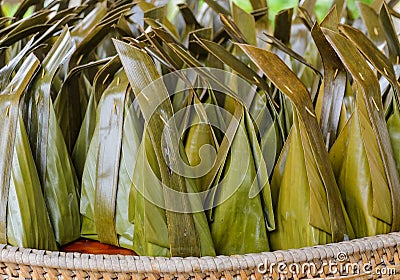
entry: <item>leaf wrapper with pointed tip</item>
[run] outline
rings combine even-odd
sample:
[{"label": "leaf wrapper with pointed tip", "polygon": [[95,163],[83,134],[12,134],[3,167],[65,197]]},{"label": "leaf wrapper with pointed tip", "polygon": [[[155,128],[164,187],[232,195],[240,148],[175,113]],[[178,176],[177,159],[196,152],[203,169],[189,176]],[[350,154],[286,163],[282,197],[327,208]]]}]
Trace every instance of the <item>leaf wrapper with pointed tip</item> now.
[{"label": "leaf wrapper with pointed tip", "polygon": [[96,187],[94,211],[94,219],[100,242],[107,243],[114,245],[118,245],[117,234],[115,230],[115,224],[114,220],[115,214],[116,200],[118,181],[118,177],[122,143],[121,142],[123,126],[124,106],[126,95],[126,90],[128,83],[126,76],[122,77],[123,82],[121,83],[117,75],[116,82],[117,88],[104,96],[103,103],[99,111],[99,146],[96,170],[96,178],[95,183]]},{"label": "leaf wrapper with pointed tip", "polygon": [[[133,186],[131,189],[129,214],[131,221],[135,223],[134,243],[133,246],[134,251],[140,255],[161,256],[167,257],[171,256],[166,213],[163,195],[163,188],[160,182],[160,173],[156,157],[149,134],[145,131],[140,147],[133,177]],[[203,212],[193,213],[193,217],[200,241],[199,241],[203,256],[215,256],[214,244],[211,237],[209,228]],[[195,185],[193,185],[191,180],[187,178],[186,183],[189,193],[193,193],[197,192]],[[192,206],[196,206],[197,209],[202,206],[199,202],[197,194],[191,200]]]},{"label": "leaf wrapper with pointed tip", "polygon": [[[181,170],[178,163],[180,158],[180,151],[183,147],[179,140],[176,129],[174,125],[164,126],[163,118],[166,121],[172,117],[172,106],[165,85],[151,83],[159,78],[154,63],[146,53],[119,41],[114,41],[117,50],[131,85],[136,95],[147,126],[145,133],[149,133],[152,145],[154,149],[160,170],[161,180],[164,187],[161,192],[165,202],[169,244],[170,252],[171,256],[197,256],[205,254],[210,254],[209,247],[212,247],[212,243],[209,230],[202,227],[206,222],[206,218],[204,212],[192,214],[191,210],[197,200],[191,201],[186,198],[178,199],[181,198],[174,193],[167,190],[172,190],[184,194],[189,192],[192,188],[183,177],[174,172],[170,172],[171,168],[168,164],[173,164],[172,170]],[[167,128],[167,135],[173,141],[179,141],[162,143],[163,127]],[[154,85],[146,94],[153,93],[158,93],[148,97],[141,95],[142,90],[149,85]],[[181,205],[183,211],[180,213],[169,211],[178,205]],[[148,186],[149,190],[154,190],[153,186]],[[145,219],[148,220],[150,216],[144,215]],[[168,150],[167,154],[163,154],[163,150]],[[207,244],[206,248],[203,244]]]},{"label": "leaf wrapper with pointed tip", "polygon": [[153,201],[158,200],[162,203],[161,191],[147,191],[146,186],[150,187],[154,190],[157,185],[160,189],[160,176],[156,162],[156,156],[152,146],[150,138],[147,132],[144,132],[138,155],[137,163],[135,168],[133,180],[133,185],[131,189],[130,200],[131,205],[129,214],[131,221],[135,223],[135,228],[133,244],[133,248],[136,253],[140,255],[159,256],[171,256],[169,248],[170,247],[168,235],[167,221],[166,217],[165,210],[151,202],[147,199],[149,198]]},{"label": "leaf wrapper with pointed tip", "polygon": [[[378,81],[375,75],[356,47],[347,39],[341,35],[331,30],[322,29],[327,39],[333,47],[347,69],[353,77],[357,84],[360,88],[362,93],[362,97],[366,106],[367,114],[374,132],[378,145],[380,155],[383,163],[384,169],[391,194],[393,219],[392,220],[392,230],[400,230],[400,222],[399,218],[400,212],[400,185],[399,176],[394,159],[388,131],[386,124]],[[376,204],[375,208],[378,209],[380,205]]]},{"label": "leaf wrapper with pointed tip", "polygon": [[[164,208],[163,188],[160,183],[160,175],[155,153],[148,133],[144,133],[137,160],[133,177],[133,187],[131,188],[130,203],[130,211],[129,213],[131,221],[135,223],[135,228],[133,249],[140,255],[161,256],[171,256],[166,215]],[[215,256],[214,246],[210,234],[207,222],[203,212],[192,213],[197,232],[199,235],[202,255]],[[195,185],[188,179],[186,183],[188,188],[188,192],[193,193],[197,192]],[[192,203],[197,207],[202,207],[195,195]]]},{"label": "leaf wrapper with pointed tip", "polygon": [[12,176],[11,180],[8,200],[7,229],[7,243],[15,246],[27,248],[34,248],[48,250],[57,250],[57,246],[56,241],[43,196],[38,175],[30,148],[28,137],[23,122],[22,117],[19,117],[17,127],[12,165]]},{"label": "leaf wrapper with pointed tip", "polygon": [[54,250],[57,248],[42,192],[35,164],[32,155],[28,139],[22,118],[20,116],[20,99],[40,63],[34,55],[30,55],[25,61],[11,82],[0,95],[0,108],[1,114],[0,123],[3,132],[0,138],[1,148],[2,165],[0,165],[1,175],[0,179],[1,181],[0,197],[1,202],[0,215],[0,242],[9,244],[21,247]]},{"label": "leaf wrapper with pointed tip", "polygon": [[75,145],[74,149],[71,155],[79,181],[81,182],[87,155],[91,141],[96,125],[96,111],[100,98],[101,100],[102,95],[113,79],[109,77],[113,77],[121,66],[118,56],[116,56],[102,68],[99,71],[94,78],[94,84],[91,91],[86,111]]},{"label": "leaf wrapper with pointed tip", "polygon": [[[328,156],[319,126],[314,112],[312,103],[309,94],[304,85],[288,67],[275,54],[249,45],[239,44],[239,45],[263,72],[291,101],[295,107],[299,118],[299,122],[303,127],[301,133],[301,139],[302,145],[309,145],[308,149],[304,148],[310,158],[306,160],[311,164],[306,164],[307,167],[314,168],[314,170],[307,170],[307,173],[314,171],[312,179],[317,181],[316,185],[310,181],[310,193],[315,192],[316,200],[310,199],[310,225],[322,229],[332,234],[332,241],[334,242],[342,240],[348,236],[352,236],[352,228],[346,224],[346,214],[343,207],[338,207],[338,205],[343,205],[331,166],[327,164]],[[320,204],[321,198],[325,198],[328,216],[321,216],[321,211],[315,211],[316,207]],[[306,246],[312,244],[297,244],[297,246]],[[306,207],[307,200],[303,200],[303,206]],[[296,230],[294,222],[291,229]],[[269,66],[274,64],[274,68]],[[307,174],[310,178],[312,174]]]},{"label": "leaf wrapper with pointed tip", "polygon": [[[275,229],[275,223],[273,211],[270,187],[268,181],[268,175],[264,160],[258,143],[257,142],[253,124],[247,112],[241,115],[239,128],[237,131],[230,148],[230,151],[224,165],[224,170],[219,183],[215,188],[217,188],[214,200],[213,220],[210,225],[211,231],[217,254],[227,255],[251,253],[269,251],[268,235],[268,231]],[[257,195],[253,195],[255,191]]]},{"label": "leaf wrapper with pointed tip", "polygon": [[344,202],[348,214],[357,238],[376,235],[390,232],[392,219],[392,210],[390,193],[376,139],[365,108],[361,96],[356,98],[356,108],[354,112],[333,146],[330,152],[330,158]]},{"label": "leaf wrapper with pointed tip", "polygon": [[[82,187],[81,212],[83,216],[82,229],[82,236],[131,249],[133,245],[133,234],[134,227],[128,216],[130,188],[132,184],[133,173],[141,137],[137,134],[140,124],[135,116],[135,112],[131,110],[125,94],[129,83],[124,71],[120,70],[115,76],[109,87],[105,91],[99,104],[96,127],[91,141],[83,174]],[[115,129],[108,126],[113,120]],[[108,157],[104,157],[104,152],[110,153]],[[111,140],[105,141],[106,137]]]},{"label": "leaf wrapper with pointed tip", "polygon": [[331,226],[328,218],[329,214],[326,196],[321,178],[318,176],[316,162],[312,158],[312,153],[308,143],[303,143],[302,136],[302,127],[299,123],[299,118],[295,115],[293,126],[286,143],[282,154],[278,161],[277,166],[273,174],[271,185],[275,202],[276,230],[270,234],[270,242],[272,250],[283,250],[328,243],[332,242]]},{"label": "leaf wrapper with pointed tip", "polygon": [[[239,252],[249,252],[254,248],[260,247],[256,250],[269,250],[266,228],[272,229],[274,225],[272,211],[272,205],[268,182],[268,176],[258,143],[252,142],[253,143],[243,151],[247,156],[251,146],[258,152],[257,157],[251,153],[251,161],[254,161],[246,175],[246,179],[241,188],[241,192],[234,194],[234,186],[235,178],[239,173],[235,171],[241,168],[236,165],[241,161],[236,160],[232,160],[232,167],[229,173],[230,180],[225,181],[225,185],[216,187],[216,191],[211,191],[209,198],[217,208],[208,211],[213,226],[214,232],[212,232],[216,248],[217,254],[231,254],[236,251]],[[178,54],[192,65],[196,65],[200,64],[196,60],[185,53],[183,48],[178,48],[177,45],[172,45],[178,50]],[[260,195],[249,198],[251,188],[261,188],[265,187],[265,191]],[[220,169],[214,180],[218,182],[222,175],[225,165],[226,167],[226,156],[222,158],[224,164]],[[243,203],[246,203],[246,213],[254,210],[260,215],[248,217],[243,212]],[[243,230],[241,223],[234,224],[235,218],[242,220],[244,224],[248,225],[249,231]],[[243,107],[232,99],[230,111],[236,111],[237,107]],[[236,196],[228,202],[224,202],[227,194],[232,194]],[[241,137],[242,149],[247,139],[242,132]],[[225,228],[235,228],[229,236],[226,236],[226,232]],[[158,247],[154,245],[158,242],[154,239],[150,246],[156,251]],[[224,154],[222,146],[218,151],[218,156]],[[222,197],[217,195],[221,186],[223,194]],[[245,120],[240,112],[236,117]],[[229,245],[223,242],[227,237],[229,240]],[[262,178],[255,177],[258,170],[263,170],[257,175]],[[250,234],[256,228],[256,236]],[[255,164],[263,165],[256,169]],[[229,213],[233,211],[237,214],[236,216]],[[269,224],[267,226],[264,220],[268,220]],[[134,221],[140,221],[139,216]],[[161,228],[154,225],[152,228]],[[245,69],[251,70],[244,65]],[[253,127],[251,132],[255,133]],[[253,141],[256,137],[253,134]],[[240,158],[247,158],[244,155]],[[237,146],[235,150],[240,150]],[[263,182],[268,186],[263,186]],[[244,202],[239,204],[239,200]],[[218,214],[213,213],[218,210]],[[136,223],[136,228],[140,226]],[[154,185],[152,182],[148,184]],[[231,123],[235,122],[232,119]],[[236,134],[235,132],[232,139]],[[147,177],[149,176],[141,175]]]},{"label": "leaf wrapper with pointed tip", "polygon": [[56,72],[61,62],[69,50],[70,40],[68,28],[64,30],[48,54],[43,62],[41,73],[37,75],[29,89],[24,102],[24,117],[34,157],[38,171],[47,207],[57,241],[61,245],[66,244],[79,238],[80,234],[79,193],[79,186],[71,160],[61,131],[57,121],[50,95],[51,83]]}]

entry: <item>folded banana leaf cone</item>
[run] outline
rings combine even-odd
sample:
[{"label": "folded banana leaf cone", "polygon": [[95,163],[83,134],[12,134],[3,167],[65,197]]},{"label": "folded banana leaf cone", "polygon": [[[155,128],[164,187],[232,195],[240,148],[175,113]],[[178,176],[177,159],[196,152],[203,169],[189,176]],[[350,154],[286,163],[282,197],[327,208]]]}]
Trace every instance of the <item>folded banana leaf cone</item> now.
[{"label": "folded banana leaf cone", "polygon": [[293,124],[289,135],[273,172],[271,184],[271,188],[276,224],[276,230],[270,233],[270,245],[272,250],[306,247],[353,238],[354,234],[340,195],[329,160],[328,154],[322,137],[322,133],[315,115],[309,93],[304,85],[276,54],[248,45],[241,44],[239,45],[253,61],[282,93],[293,103]]},{"label": "folded banana leaf cone", "polygon": [[[363,59],[362,52],[371,63],[390,83],[394,91],[398,93],[398,86],[392,64],[380,52],[373,49],[370,43],[359,49],[350,41],[362,37],[343,25],[342,29],[351,40],[332,30],[323,29],[325,36],[330,43],[348,71],[354,79],[353,86],[355,90],[355,108],[351,119],[343,133],[348,133],[347,143],[338,143],[342,150],[347,146],[347,153],[344,153],[343,166],[334,159],[337,178],[341,185],[342,195],[345,200],[351,199],[347,203],[348,212],[355,230],[356,236],[374,235],[381,232],[398,231],[400,226],[398,217],[400,206],[398,202],[400,189],[399,176],[395,160],[397,156],[393,153],[390,135],[386,121],[381,92],[377,77],[367,62]],[[347,165],[349,160],[360,167],[352,172]],[[347,159],[349,150],[355,149],[351,159]],[[338,150],[332,156],[338,157]],[[349,177],[353,174],[353,179]],[[353,186],[352,190],[349,185]]]},{"label": "folded banana leaf cone", "polygon": [[[213,189],[213,207],[210,211],[210,227],[212,236],[217,254],[228,255],[270,251],[268,233],[276,228],[272,204],[271,192],[268,177],[267,167],[256,135],[255,125],[248,112],[242,109],[238,119],[233,121],[237,121],[239,125],[231,142],[227,156],[222,167],[222,173]],[[235,106],[243,106],[238,104]]]},{"label": "folded banana leaf cone", "polygon": [[283,125],[282,115],[284,111],[285,111],[281,105],[281,111],[272,118],[270,111],[267,104],[267,94],[264,92],[257,92],[254,96],[252,103],[249,109],[249,113],[253,118],[259,134],[261,135],[260,146],[264,159],[269,177],[272,173],[283,146],[284,133],[282,129]]},{"label": "folded banana leaf cone", "polygon": [[129,220],[128,214],[129,204],[129,195],[139,147],[141,126],[134,107],[132,103],[131,92],[128,87],[129,82],[122,67],[114,76],[108,88],[103,93],[97,109],[96,124],[87,155],[82,180],[82,188],[80,209],[82,216],[82,226],[81,233],[83,237],[98,240],[105,243],[130,249],[133,248],[134,225]]},{"label": "folded banana leaf cone", "polygon": [[35,75],[40,64],[38,59],[32,54],[27,57],[14,77],[4,88],[0,94],[0,125],[2,129],[0,140],[2,144],[0,156],[2,164],[0,165],[1,175],[0,179],[1,183],[0,195],[1,199],[0,208],[0,243],[7,244],[20,247],[42,249],[49,250],[56,250],[57,246],[56,241],[50,221],[42,191],[40,181],[31,150],[28,137],[21,114],[21,110],[20,101],[30,81]]},{"label": "folded banana leaf cone", "polygon": [[[332,243],[332,231],[327,197],[323,182],[318,172],[318,168],[312,153],[309,142],[304,138],[304,125],[300,123],[299,118],[295,116],[292,128],[276,166],[272,177],[271,186],[275,204],[276,224],[276,231],[272,232],[270,236],[270,243],[273,250],[296,248],[321,244]],[[354,237],[353,231],[349,221],[345,215],[345,220],[347,231],[346,239]],[[341,207],[344,214],[346,213],[342,203],[336,207]]]},{"label": "folded banana leaf cone", "polygon": [[[205,168],[214,161],[210,154],[206,154],[209,150],[203,150],[205,145],[209,145],[217,152],[213,168],[204,176],[200,178],[199,191],[208,190],[206,199],[203,203],[208,217],[213,241],[216,253],[225,255],[242,254],[253,252],[269,251],[268,232],[275,228],[272,206],[272,202],[267,169],[256,134],[256,126],[249,114],[238,100],[238,96],[226,94],[223,108],[219,107],[216,101],[213,90],[208,89],[209,96],[202,105],[194,94],[193,99],[197,109],[191,123],[185,143],[185,147],[189,160],[194,159],[198,161],[189,162],[198,169],[200,163],[198,155],[202,155],[201,162]],[[229,87],[232,91],[239,84],[243,84],[244,80],[238,81],[238,76],[228,75],[231,86]],[[214,131],[215,127],[225,131],[223,141],[218,144]],[[201,140],[191,137],[202,131]],[[265,116],[260,116],[266,112],[261,111],[258,120],[265,120]],[[194,175],[199,175],[196,169],[192,169]],[[259,95],[255,93],[255,98],[262,99]],[[242,85],[245,90],[250,87]]]},{"label": "folded banana leaf cone", "polygon": [[[88,89],[89,94],[87,107],[78,136],[71,155],[72,160],[74,164],[78,179],[82,180],[83,171],[85,166],[87,156],[89,149],[96,125],[96,114],[99,102],[103,94],[113,80],[113,78],[116,73],[121,67],[121,63],[118,56],[114,56],[98,71],[93,79],[93,86],[89,82],[83,83]],[[60,104],[62,99],[58,99]],[[86,76],[82,75],[84,79]],[[85,66],[81,67],[85,69]],[[79,82],[79,80],[74,82]]]},{"label": "folded banana leaf cone", "polygon": [[211,101],[211,96],[202,104],[194,90],[190,90],[188,97],[190,100],[190,105],[183,109],[183,117],[181,121],[177,120],[177,127],[182,126],[179,130],[183,135],[182,140],[190,168],[189,175],[196,186],[198,192],[204,192],[208,190],[211,182],[209,176],[207,176],[208,171],[211,169],[215,159],[215,151],[218,151],[218,141],[210,122],[208,115],[211,113],[215,112],[214,108],[205,109],[207,105],[214,105]]},{"label": "folded banana leaf cone", "polygon": [[[134,241],[133,246],[134,251],[140,255],[161,256],[172,256],[171,250],[170,237],[171,234],[168,227],[164,198],[165,186],[163,187],[159,178],[160,174],[155,153],[150,141],[148,133],[145,133],[142,140],[135,169],[133,180],[134,185],[131,190],[129,214],[135,225]],[[191,214],[193,218],[198,243],[199,241],[200,252],[199,256],[215,256],[216,254],[205,214],[202,211]],[[187,192],[194,194],[190,201],[191,209],[204,209],[200,199],[196,194],[197,192],[196,184],[192,180],[188,179],[186,181]],[[189,244],[181,244],[181,246],[192,246]],[[189,199],[185,197],[182,199]]]},{"label": "folded banana leaf cone", "polygon": [[182,166],[190,166],[174,120],[170,121],[173,116],[172,104],[165,86],[157,71],[155,64],[145,52],[125,43],[115,40],[114,43],[145,121],[145,125],[134,171],[130,198],[129,213],[130,219],[135,225],[133,245],[134,251],[140,255],[161,256],[214,256],[215,252],[207,220],[197,188],[193,181],[189,178],[182,176]]},{"label": "folded banana leaf cone", "polygon": [[385,175],[383,162],[379,153],[378,145],[363,102],[362,97],[359,93],[356,97],[356,105],[354,111],[330,151],[330,158],[332,165],[342,196],[344,203],[355,233],[355,237],[360,237],[371,236],[390,232],[392,220],[392,210],[390,190]]},{"label": "folded banana leaf cone", "polygon": [[71,242],[77,239],[80,235],[79,186],[73,165],[71,160],[60,128],[55,113],[51,96],[51,84],[59,66],[68,53],[71,47],[71,39],[68,29],[65,28],[43,61],[39,73],[34,79],[28,89],[23,102],[23,116],[27,130],[44,196],[57,243],[63,245]]}]

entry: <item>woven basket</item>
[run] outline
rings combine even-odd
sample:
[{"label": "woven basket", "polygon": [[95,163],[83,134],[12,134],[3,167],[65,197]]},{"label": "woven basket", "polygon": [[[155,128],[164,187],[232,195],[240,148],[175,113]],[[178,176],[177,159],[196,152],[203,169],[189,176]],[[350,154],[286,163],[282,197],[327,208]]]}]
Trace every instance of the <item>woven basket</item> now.
[{"label": "woven basket", "polygon": [[399,257],[400,241],[400,233],[389,234],[315,247],[292,250],[243,255],[193,258],[160,258],[113,255],[98,255],[56,252],[18,248],[0,244],[0,279],[150,279],[221,279],[314,279],[318,278],[337,279],[400,279],[400,261]]}]

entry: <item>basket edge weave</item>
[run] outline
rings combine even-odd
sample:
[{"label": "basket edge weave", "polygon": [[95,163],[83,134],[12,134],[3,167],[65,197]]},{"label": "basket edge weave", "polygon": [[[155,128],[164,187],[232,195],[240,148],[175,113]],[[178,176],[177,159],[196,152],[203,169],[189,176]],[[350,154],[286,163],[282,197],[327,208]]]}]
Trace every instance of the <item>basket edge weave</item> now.
[{"label": "basket edge weave", "polygon": [[[275,263],[284,263],[288,265],[294,263],[300,264],[305,263],[318,263],[336,258],[340,252],[348,256],[348,262],[357,263],[373,259],[374,266],[382,265],[387,266],[400,266],[399,256],[397,247],[400,246],[400,232],[387,234],[330,244],[298,249],[241,255],[209,257],[167,258],[161,257],[83,254],[21,248],[0,244],[0,270],[0,275],[7,275],[11,277],[18,277],[19,270],[22,266],[27,274],[42,267],[44,272],[52,271],[53,275],[62,274],[67,271],[76,276],[76,272],[83,272],[91,274],[108,273],[141,275],[145,278],[152,274],[154,279],[163,278],[172,278],[184,275],[188,278],[201,274],[203,279],[210,275],[216,276],[221,275],[225,278],[234,275],[248,276],[252,275],[260,279],[260,274],[257,270],[257,266],[261,263],[268,265]],[[271,275],[279,276],[274,271]],[[311,274],[306,278],[313,278]],[[342,279],[348,279],[343,277],[336,275]],[[320,277],[325,275],[314,275]]]}]

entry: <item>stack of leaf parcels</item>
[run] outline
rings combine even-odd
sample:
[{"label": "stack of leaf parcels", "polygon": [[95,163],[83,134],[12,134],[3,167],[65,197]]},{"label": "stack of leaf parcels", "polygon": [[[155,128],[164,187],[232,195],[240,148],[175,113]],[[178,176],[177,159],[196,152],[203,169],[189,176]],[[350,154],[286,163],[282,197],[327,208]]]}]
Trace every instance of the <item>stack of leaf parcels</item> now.
[{"label": "stack of leaf parcels", "polygon": [[24,0],[11,17],[6,17],[0,5],[0,180],[0,242],[23,247],[55,250],[82,237],[133,250],[140,255],[161,256],[207,256],[241,254],[317,245],[400,230],[400,86],[400,45],[393,21],[395,1],[376,0],[370,5],[359,3],[357,11],[350,12],[345,1],[335,1],[324,19],[317,19],[314,1],[301,1],[301,6],[281,11],[273,19],[269,18],[267,1],[249,1],[249,12],[232,1],[169,1],[165,7],[154,1],[86,1],[77,7],[75,1],[38,1]]}]

